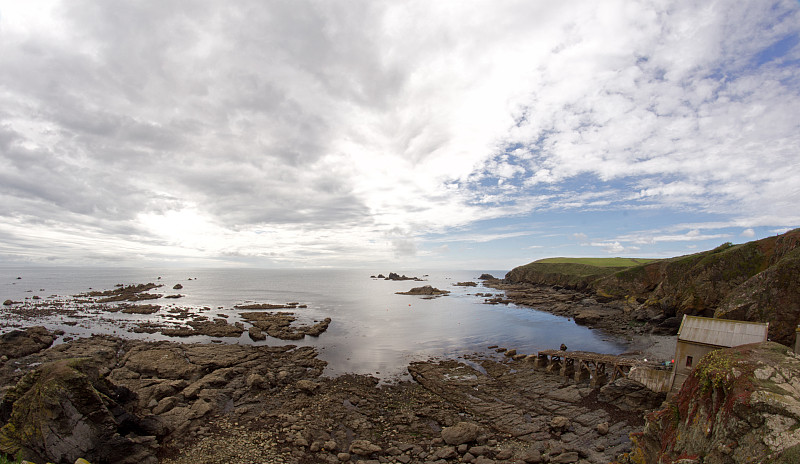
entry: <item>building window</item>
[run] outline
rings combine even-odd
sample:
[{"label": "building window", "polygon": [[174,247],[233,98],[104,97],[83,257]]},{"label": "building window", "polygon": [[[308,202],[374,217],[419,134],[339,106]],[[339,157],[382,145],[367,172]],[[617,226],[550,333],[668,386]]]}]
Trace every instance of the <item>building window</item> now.
[{"label": "building window", "polygon": [[686,361],[686,367],[692,367],[693,359],[693,357],[691,356],[687,356]]}]

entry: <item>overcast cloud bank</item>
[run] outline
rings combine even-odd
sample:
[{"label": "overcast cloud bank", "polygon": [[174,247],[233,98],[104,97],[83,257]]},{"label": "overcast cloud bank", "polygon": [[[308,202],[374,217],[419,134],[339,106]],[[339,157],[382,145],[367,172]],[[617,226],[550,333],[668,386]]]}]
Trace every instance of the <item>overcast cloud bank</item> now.
[{"label": "overcast cloud bank", "polygon": [[365,266],[392,263],[409,266],[508,267],[540,256],[608,253],[654,256],[686,252],[730,240],[744,241],[800,225],[800,6],[797,1],[708,3],[660,1],[554,2],[391,2],[351,1],[194,2],[0,1],[0,261],[7,263],[310,266]]}]

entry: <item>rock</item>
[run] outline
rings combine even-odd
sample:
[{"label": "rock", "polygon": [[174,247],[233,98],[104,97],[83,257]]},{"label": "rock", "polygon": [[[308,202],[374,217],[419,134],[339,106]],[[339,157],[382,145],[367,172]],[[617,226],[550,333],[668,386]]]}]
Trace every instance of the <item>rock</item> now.
[{"label": "rock", "polygon": [[589,310],[584,310],[578,313],[574,316],[574,320],[577,324],[584,325],[595,325],[602,320],[606,312],[604,311],[592,309],[587,309]]},{"label": "rock", "polygon": [[[397,273],[391,272],[390,272],[388,276],[384,279],[387,280],[403,281],[408,280],[420,281],[422,280],[416,277],[408,277],[404,275],[398,275]],[[377,276],[380,278],[381,276],[382,275]]]},{"label": "rock", "polygon": [[253,389],[262,389],[268,387],[269,385],[265,377],[259,374],[255,373],[250,373],[246,378],[245,383],[248,388]]},{"label": "rock", "polygon": [[315,382],[305,379],[303,379],[298,381],[295,385],[298,389],[308,394],[312,394],[319,388],[319,384]]},{"label": "rock", "polygon": [[182,289],[183,288],[182,284],[179,283],[175,285],[174,284],[173,289],[178,290]]},{"label": "rock", "polygon": [[505,460],[509,459],[514,455],[514,451],[513,448],[508,447],[502,449],[496,453],[495,458],[497,460]]},{"label": "rock", "polygon": [[6,395],[0,408],[4,413],[3,422],[8,422],[0,431],[0,451],[13,456],[19,452],[38,461],[74,461],[82,457],[97,462],[140,463],[156,463],[155,449],[157,445],[153,437],[136,436],[136,431],[141,429],[138,418],[128,412],[113,399],[117,394],[117,387],[99,376],[97,368],[89,358],[76,358],[46,363],[27,375]]},{"label": "rock", "polygon": [[0,336],[0,355],[5,356],[9,359],[17,358],[29,355],[40,351],[50,346],[54,342],[55,338],[53,334],[45,328],[41,326],[36,326],[21,330],[14,330]]},{"label": "rock", "polygon": [[164,413],[172,409],[180,403],[179,399],[175,397],[167,397],[157,402],[157,405],[153,409],[153,414],[159,415]]},{"label": "rock", "polygon": [[250,338],[254,341],[261,341],[266,340],[266,335],[264,335],[261,329],[257,327],[253,326],[248,329],[248,334]]},{"label": "rock", "polygon": [[485,456],[478,456],[473,463],[476,464],[494,464],[495,460],[488,458]]},{"label": "rock", "polygon": [[477,424],[466,422],[460,422],[453,426],[443,428],[441,432],[441,438],[449,445],[459,445],[472,442],[476,440],[482,429]]},{"label": "rock", "polygon": [[331,321],[329,317],[312,325],[304,326],[293,326],[292,324],[296,319],[293,313],[283,312],[272,313],[258,312],[245,312],[240,314],[244,320],[261,330],[266,331],[269,336],[285,340],[299,340],[307,336],[317,336],[326,331]]},{"label": "rock", "polygon": [[337,459],[338,457],[339,461],[344,462],[350,461],[351,457],[351,454],[342,452],[337,454]]},{"label": "rock", "polygon": [[444,295],[451,293],[446,290],[441,290],[429,285],[413,288],[407,292],[396,292],[396,294],[409,295],[425,295],[429,296]]},{"label": "rock", "polygon": [[597,431],[601,436],[605,436],[609,431],[609,424],[606,420],[606,422],[599,423],[596,428]]},{"label": "rock", "polygon": [[542,462],[542,458],[540,450],[535,448],[530,448],[524,452],[522,456],[522,460],[529,464],[538,464]]},{"label": "rock", "polygon": [[459,455],[456,450],[453,446],[447,446],[439,448],[434,454],[434,455],[440,459],[451,459],[455,458]]},{"label": "rock", "polygon": [[323,449],[327,450],[328,451],[336,451],[338,447],[338,445],[335,441],[331,440],[330,440],[323,442]]},{"label": "rock", "polygon": [[372,444],[369,440],[353,440],[349,448],[350,453],[363,456],[368,456],[374,453],[380,452],[383,449],[379,446]]},{"label": "rock", "polygon": [[496,279],[493,275],[486,273],[484,273],[477,279],[482,280],[496,280]]},{"label": "rock", "polygon": [[503,354],[507,357],[512,357],[518,354],[516,349],[511,349],[509,350],[508,350]]},{"label": "rock", "polygon": [[550,464],[569,464],[578,462],[580,458],[578,453],[573,451],[569,451],[571,452],[566,452],[562,453],[557,456],[550,459]]},{"label": "rock", "polygon": [[651,410],[659,407],[665,398],[665,393],[655,393],[643,385],[633,380],[626,378],[620,378],[611,383],[604,385],[600,390],[597,397],[598,401],[600,401],[611,404],[625,411],[632,411]]},{"label": "rock", "polygon": [[10,306],[16,304],[15,302],[9,299],[6,299],[3,303],[4,306]]},{"label": "rock", "polygon": [[561,416],[556,416],[551,419],[550,424],[550,428],[554,430],[563,430],[569,427],[571,421],[567,417]]},{"label": "rock", "polygon": [[486,454],[489,452],[489,448],[487,446],[483,445],[478,445],[480,446],[474,446],[469,449],[469,453],[475,456],[481,456]]}]

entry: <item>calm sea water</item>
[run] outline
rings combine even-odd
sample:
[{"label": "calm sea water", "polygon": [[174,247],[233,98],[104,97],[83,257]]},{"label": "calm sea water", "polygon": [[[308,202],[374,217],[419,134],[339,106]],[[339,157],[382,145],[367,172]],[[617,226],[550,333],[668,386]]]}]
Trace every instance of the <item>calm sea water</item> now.
[{"label": "calm sea water", "polygon": [[[408,362],[435,357],[455,357],[476,352],[487,352],[488,345],[498,345],[527,353],[556,348],[563,342],[571,349],[617,354],[625,350],[626,345],[621,341],[543,311],[511,305],[487,305],[474,293],[498,291],[481,287],[457,287],[453,283],[475,279],[484,272],[502,277],[505,271],[466,271],[428,272],[393,270],[357,271],[347,270],[186,269],[37,268],[0,268],[0,299],[22,300],[37,295],[44,299],[69,296],[95,289],[113,289],[116,284],[163,283],[158,293],[182,293],[184,299],[151,301],[166,307],[159,313],[149,316],[89,311],[77,326],[64,325],[64,319],[58,316],[36,318],[33,323],[65,330],[69,336],[87,336],[93,333],[104,333],[153,340],[170,339],[159,334],[135,334],[126,330],[135,320],[163,321],[163,313],[171,306],[213,309],[203,314],[210,316],[224,314],[230,323],[241,320],[233,305],[250,302],[265,303],[299,302],[309,307],[293,310],[300,321],[308,323],[327,317],[333,321],[326,332],[319,337],[290,342],[268,338],[263,344],[279,345],[288,344],[315,346],[329,364],[326,373],[330,375],[345,373],[377,374],[385,379],[403,376]],[[394,293],[422,285],[430,285],[452,291],[450,295],[430,300]],[[422,277],[427,282],[374,280],[369,275],[390,272]],[[239,338],[220,339],[225,343],[253,344],[246,332]],[[172,340],[187,342],[210,342],[210,338],[200,336]],[[0,307],[0,318],[10,323],[13,317]],[[182,290],[171,289],[177,283],[184,285]]]}]

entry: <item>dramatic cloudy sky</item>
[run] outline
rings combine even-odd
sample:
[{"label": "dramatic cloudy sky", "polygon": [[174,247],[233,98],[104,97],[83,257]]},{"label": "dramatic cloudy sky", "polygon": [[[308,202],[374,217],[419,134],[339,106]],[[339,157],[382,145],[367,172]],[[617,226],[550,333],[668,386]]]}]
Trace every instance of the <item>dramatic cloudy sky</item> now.
[{"label": "dramatic cloudy sky", "polygon": [[547,256],[673,256],[768,236],[800,225],[800,4],[797,0],[666,1],[654,0],[582,1],[346,0],[204,1],[0,0],[0,264],[249,266],[282,267],[298,266],[505,269]]}]

